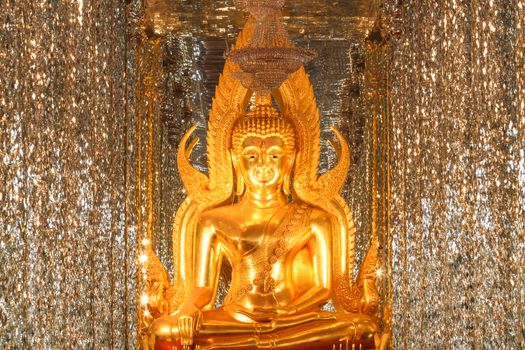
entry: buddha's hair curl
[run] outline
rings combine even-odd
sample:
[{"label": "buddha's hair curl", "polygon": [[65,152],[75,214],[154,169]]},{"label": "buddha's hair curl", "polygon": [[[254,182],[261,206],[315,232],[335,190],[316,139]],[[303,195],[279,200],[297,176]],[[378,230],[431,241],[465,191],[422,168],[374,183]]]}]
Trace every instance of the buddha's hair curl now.
[{"label": "buddha's hair curl", "polygon": [[240,154],[242,151],[242,146],[244,139],[250,136],[264,137],[277,136],[282,138],[284,142],[285,151],[290,154],[295,152],[295,133],[292,124],[282,118],[274,117],[252,117],[250,118],[245,118],[238,122],[235,126],[232,133],[232,149],[236,154]]}]

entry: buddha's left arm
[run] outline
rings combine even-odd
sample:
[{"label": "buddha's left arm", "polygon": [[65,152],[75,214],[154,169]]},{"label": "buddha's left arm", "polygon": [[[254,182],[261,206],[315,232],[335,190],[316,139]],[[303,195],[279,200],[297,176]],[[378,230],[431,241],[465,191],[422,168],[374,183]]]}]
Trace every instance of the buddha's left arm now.
[{"label": "buddha's left arm", "polygon": [[323,212],[313,212],[311,219],[311,228],[312,236],[308,243],[307,247],[311,255],[315,284],[312,288],[292,302],[290,306],[292,307],[294,312],[298,312],[311,307],[320,305],[326,302],[330,295],[331,281],[332,276],[331,273],[332,247],[331,239],[332,233],[332,222],[330,216]]}]

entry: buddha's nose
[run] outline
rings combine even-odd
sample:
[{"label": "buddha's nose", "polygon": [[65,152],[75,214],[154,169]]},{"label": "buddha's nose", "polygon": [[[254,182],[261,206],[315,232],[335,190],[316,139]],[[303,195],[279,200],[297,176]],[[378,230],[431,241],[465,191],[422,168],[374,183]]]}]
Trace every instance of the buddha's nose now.
[{"label": "buddha's nose", "polygon": [[266,181],[273,177],[273,170],[269,167],[263,165],[256,168],[255,174],[257,178],[261,181]]},{"label": "buddha's nose", "polygon": [[265,156],[264,154],[259,157],[258,157],[257,161],[257,165],[260,167],[267,163],[267,159],[266,154]]}]

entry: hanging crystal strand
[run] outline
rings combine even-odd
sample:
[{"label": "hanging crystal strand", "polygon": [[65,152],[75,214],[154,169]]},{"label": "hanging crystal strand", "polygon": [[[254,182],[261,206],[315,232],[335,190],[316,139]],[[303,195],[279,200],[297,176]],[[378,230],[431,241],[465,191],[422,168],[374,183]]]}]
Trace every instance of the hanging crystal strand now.
[{"label": "hanging crystal strand", "polygon": [[[439,198],[438,192],[439,188],[434,175],[434,168],[440,145],[434,137],[434,133],[438,130],[437,123],[441,114],[439,102],[437,98],[441,93],[436,77],[441,67],[439,60],[439,37],[435,34],[439,33],[441,13],[438,2],[425,2],[421,11],[424,15],[420,21],[426,25],[421,31],[422,35],[420,39],[421,47],[418,51],[418,62],[422,62],[418,69],[420,76],[418,84],[419,88],[419,101],[417,121],[417,138],[414,147],[418,155],[414,166],[418,169],[415,175],[418,182],[418,211],[416,215],[419,219],[419,243],[417,261],[424,261],[428,260],[437,261],[439,257],[439,250],[434,246],[439,242],[436,237],[439,233],[435,223],[439,219],[439,215],[434,209]],[[442,271],[437,264],[420,264],[421,268],[417,277],[420,281],[421,294],[420,301],[422,309],[420,326],[423,337],[417,341],[422,348],[428,348],[442,340],[440,334],[426,334],[425,329],[434,322],[440,322],[438,311],[441,307],[439,284],[429,282],[433,280],[440,280]]]},{"label": "hanging crystal strand", "polygon": [[[407,261],[406,247],[405,204],[405,169],[404,156],[406,147],[404,135],[404,118],[408,113],[408,98],[409,86],[408,81],[410,66],[409,46],[410,42],[407,38],[411,37],[413,28],[407,26],[405,33],[395,44],[402,49],[393,49],[391,71],[389,74],[389,79],[392,91],[391,90],[392,138],[392,200],[391,204],[392,218],[392,237],[393,247],[392,258],[393,302],[392,308],[393,312],[393,345],[404,349],[408,347],[407,330],[410,317],[409,306],[405,302],[408,297],[408,277],[405,273]],[[409,23],[416,23],[411,16],[414,12],[408,12],[408,5],[400,8],[403,20]],[[391,72],[399,72],[393,75]]]},{"label": "hanging crystal strand", "polygon": [[24,215],[24,208],[21,202],[23,198],[21,184],[22,180],[19,173],[23,160],[20,151],[22,121],[23,115],[18,112],[25,101],[21,98],[23,90],[22,69],[24,65],[21,34],[23,9],[13,4],[5,4],[2,8],[4,15],[1,22],[3,30],[1,39],[5,48],[0,53],[2,60],[0,67],[0,104],[1,108],[0,127],[0,164],[1,168],[0,175],[1,184],[0,189],[0,242],[2,249],[0,256],[0,278],[3,290],[12,292],[0,295],[0,347],[7,347],[11,344],[9,335],[15,338],[12,342],[13,346],[24,347],[26,339],[21,339],[28,329],[28,313],[24,306],[31,296],[26,294],[21,298],[12,297],[14,293],[22,294],[28,277],[24,254],[26,242],[20,229],[19,221]]},{"label": "hanging crystal strand", "polygon": [[[466,261],[458,243],[464,237],[469,237],[464,233],[469,231],[472,216],[466,211],[472,206],[466,206],[462,203],[467,203],[469,192],[466,184],[470,183],[469,177],[471,173],[468,165],[471,139],[468,125],[471,101],[469,89],[458,88],[465,85],[470,73],[470,50],[462,42],[469,43],[471,34],[469,16],[470,8],[468,4],[454,4],[450,3],[445,5],[443,17],[441,21],[442,35],[437,37],[443,48],[442,59],[450,73],[445,75],[437,71],[437,76],[442,82],[442,91],[444,98],[437,97],[442,107],[443,114],[442,133],[437,142],[441,143],[444,149],[443,156],[439,171],[443,174],[443,181],[441,189],[444,200],[438,211],[444,214],[443,241],[440,246],[443,257],[442,263],[445,267],[445,278],[443,285],[445,295],[443,312],[445,319],[439,330],[443,337],[443,342],[447,347],[456,348],[464,347],[467,341],[465,334],[466,325],[461,326],[459,330],[454,328],[454,324],[468,320],[470,316],[466,316],[462,296],[467,288],[465,274]],[[455,41],[442,39],[452,36],[457,37]]]},{"label": "hanging crystal strand", "polygon": [[516,32],[515,43],[516,51],[514,56],[516,71],[516,111],[518,122],[517,140],[516,145],[519,153],[518,162],[518,177],[516,180],[518,189],[517,193],[517,197],[518,204],[515,215],[517,222],[518,242],[521,242],[521,248],[517,257],[518,276],[523,276],[517,280],[517,290],[521,291],[517,297],[518,301],[517,311],[519,320],[515,327],[519,342],[518,343],[520,348],[525,348],[525,333],[523,329],[525,322],[525,217],[525,117],[525,0],[515,0],[515,28]]}]

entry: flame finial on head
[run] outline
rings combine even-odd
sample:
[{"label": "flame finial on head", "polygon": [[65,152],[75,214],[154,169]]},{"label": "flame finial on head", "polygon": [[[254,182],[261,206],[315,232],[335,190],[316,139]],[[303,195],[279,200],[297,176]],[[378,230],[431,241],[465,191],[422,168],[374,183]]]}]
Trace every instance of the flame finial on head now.
[{"label": "flame finial on head", "polygon": [[280,113],[276,110],[272,103],[272,96],[269,94],[263,95],[255,94],[255,102],[252,106],[246,117],[249,118],[258,118],[262,117],[269,118],[276,118],[280,117]]}]

